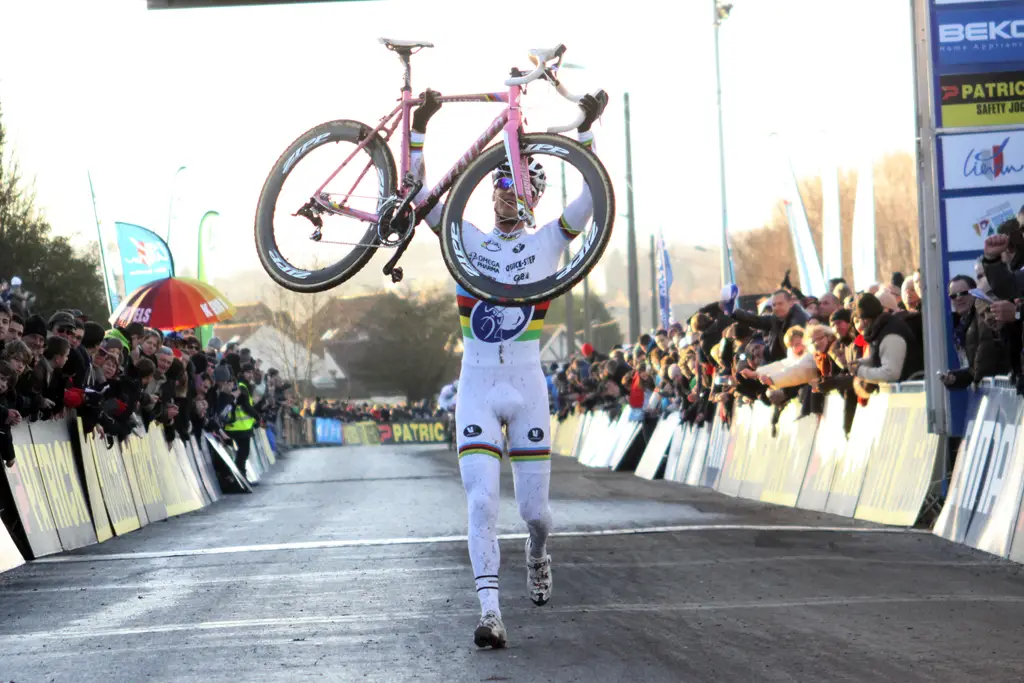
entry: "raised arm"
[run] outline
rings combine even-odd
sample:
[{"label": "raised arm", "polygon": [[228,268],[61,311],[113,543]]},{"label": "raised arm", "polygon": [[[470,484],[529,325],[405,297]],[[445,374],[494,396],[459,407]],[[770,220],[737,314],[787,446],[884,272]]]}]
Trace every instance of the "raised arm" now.
[{"label": "raised arm", "polygon": [[[413,199],[414,203],[419,204],[426,200],[429,195],[423,152],[426,129],[429,119],[443,106],[437,99],[439,93],[428,89],[421,97],[425,101],[413,112],[410,136],[410,170],[414,180],[423,182],[421,188]],[[444,206],[439,201],[425,217],[426,223],[435,234],[439,233]]]}]

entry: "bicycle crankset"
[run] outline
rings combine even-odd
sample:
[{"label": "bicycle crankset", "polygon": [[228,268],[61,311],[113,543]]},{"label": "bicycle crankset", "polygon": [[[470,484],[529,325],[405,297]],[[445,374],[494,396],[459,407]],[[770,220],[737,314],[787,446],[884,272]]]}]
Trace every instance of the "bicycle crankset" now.
[{"label": "bicycle crankset", "polygon": [[[395,210],[387,225],[389,231],[396,225],[408,224],[408,230],[399,231],[401,241],[392,257],[385,265],[382,271],[384,275],[390,275],[393,282],[400,282],[404,275],[403,270],[396,265],[411,242],[415,229],[415,212],[411,204],[413,197],[419,192],[423,185],[422,181],[417,181],[411,185],[405,197]],[[384,227],[382,215],[382,228]]]}]

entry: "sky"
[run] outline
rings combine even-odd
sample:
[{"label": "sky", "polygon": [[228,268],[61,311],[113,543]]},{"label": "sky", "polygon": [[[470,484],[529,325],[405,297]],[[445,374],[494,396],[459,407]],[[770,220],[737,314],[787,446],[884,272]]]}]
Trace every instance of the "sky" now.
[{"label": "sky", "polygon": [[[4,37],[0,44],[0,105],[12,148],[55,230],[83,245],[97,236],[87,174],[92,176],[102,225],[130,221],[167,234],[179,265],[194,268],[196,226],[206,210],[219,211],[209,264],[219,277],[258,267],[252,233],[254,209],[266,174],[282,151],[305,130],[330,119],[359,119],[372,125],[392,108],[402,82],[399,60],[376,41],[378,37],[431,40],[436,46],[413,57],[413,92],[429,87],[447,94],[501,91],[510,66],[527,67],[526,49],[566,44],[566,61],[586,67],[561,73],[570,91],[608,90],[612,101],[595,131],[598,151],[613,178],[621,214],[626,207],[624,93],[630,95],[633,183],[638,243],[660,228],[673,243],[715,246],[720,238],[721,213],[711,0],[620,3],[567,0],[526,0],[513,4],[458,0],[378,0],[265,7],[148,11],[144,0],[0,0]],[[762,226],[783,189],[784,160],[769,135],[779,133],[799,175],[817,176],[827,158],[847,167],[892,151],[914,152],[914,96],[909,2],[896,0],[737,0],[720,33],[729,224],[733,232]],[[448,105],[431,121],[427,165],[437,174],[450,165],[499,111],[497,104]],[[529,131],[572,120],[573,107],[539,83],[524,97]],[[619,216],[611,245],[625,247],[626,219]],[[529,20],[508,20],[509,11]]]}]

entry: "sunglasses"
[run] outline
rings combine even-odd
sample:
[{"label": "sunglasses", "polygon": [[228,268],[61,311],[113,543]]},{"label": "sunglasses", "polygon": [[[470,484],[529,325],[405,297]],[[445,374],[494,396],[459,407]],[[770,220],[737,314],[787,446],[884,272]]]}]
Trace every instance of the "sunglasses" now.
[{"label": "sunglasses", "polygon": [[74,334],[77,328],[73,326],[58,326],[57,331],[61,334]]},{"label": "sunglasses", "polygon": [[970,296],[970,291],[964,291],[962,292],[953,293],[949,295],[949,299],[952,301],[962,298]]},{"label": "sunglasses", "polygon": [[498,189],[506,190],[513,189],[514,185],[514,180],[510,177],[498,177],[494,182],[494,187]]}]

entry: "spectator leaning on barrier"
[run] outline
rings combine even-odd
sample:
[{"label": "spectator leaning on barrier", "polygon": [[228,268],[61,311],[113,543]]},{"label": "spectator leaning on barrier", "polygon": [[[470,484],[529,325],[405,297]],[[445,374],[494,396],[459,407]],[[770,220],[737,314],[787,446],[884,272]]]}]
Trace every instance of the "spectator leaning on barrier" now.
[{"label": "spectator leaning on barrier", "polygon": [[[962,389],[980,381],[985,377],[1011,373],[1011,368],[1009,348],[1001,332],[1007,324],[996,319],[994,311],[995,304],[972,295],[961,297],[965,301],[973,303],[968,315],[962,316],[967,325],[961,340],[964,356],[961,368],[955,371],[943,373],[941,379],[949,389]],[[989,289],[983,293],[991,297],[992,293]],[[960,280],[958,284],[967,284]]]},{"label": "spectator leaning on barrier", "polygon": [[6,361],[0,360],[0,457],[7,467],[12,467],[15,461],[11,429],[20,423],[22,419],[11,396],[17,378],[17,374],[12,365]]},{"label": "spectator leaning on barrier", "polygon": [[884,310],[878,298],[866,292],[857,299],[856,314],[862,322],[863,335],[870,348],[866,358],[851,365],[850,370],[854,376],[875,384],[903,381],[923,370],[923,359],[919,346],[907,324],[896,316]]}]

